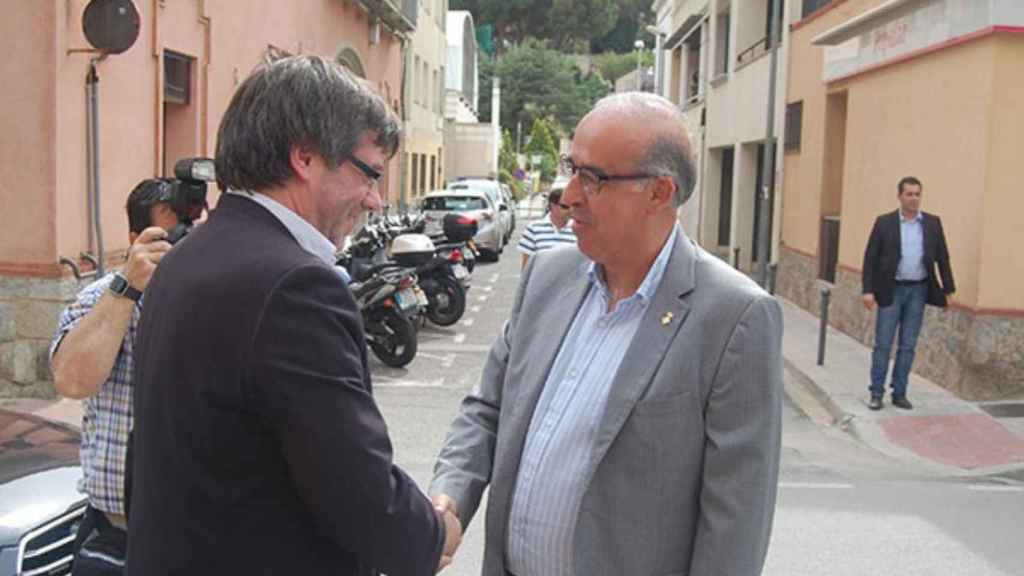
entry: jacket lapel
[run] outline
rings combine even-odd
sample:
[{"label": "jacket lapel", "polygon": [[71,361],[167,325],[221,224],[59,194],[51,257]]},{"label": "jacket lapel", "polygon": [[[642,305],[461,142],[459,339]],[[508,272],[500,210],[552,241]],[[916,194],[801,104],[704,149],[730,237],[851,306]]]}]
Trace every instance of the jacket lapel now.
[{"label": "jacket lapel", "polygon": [[690,240],[680,232],[677,238],[662,279],[615,377],[600,424],[588,470],[592,473],[621,429],[637,401],[650,384],[677,333],[685,321],[689,308],[683,297],[695,287],[695,250]]}]

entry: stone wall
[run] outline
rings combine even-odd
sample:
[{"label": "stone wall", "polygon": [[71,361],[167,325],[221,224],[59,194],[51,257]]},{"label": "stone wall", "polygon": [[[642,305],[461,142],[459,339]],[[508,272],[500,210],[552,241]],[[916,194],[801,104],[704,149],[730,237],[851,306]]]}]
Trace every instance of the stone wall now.
[{"label": "stone wall", "polygon": [[48,349],[60,313],[85,283],[72,279],[33,278],[0,276],[0,398],[45,398],[55,396],[48,364]]},{"label": "stone wall", "polygon": [[[913,371],[969,400],[992,400],[1024,395],[1024,317],[977,314],[959,307],[943,309],[927,306],[923,330],[919,339]],[[837,272],[836,283],[831,286],[829,324],[868,346],[873,346],[875,314],[866,310],[861,303],[861,274],[840,268]],[[781,245],[775,292],[816,315],[820,313],[820,297],[817,259]],[[864,378],[867,386],[868,369],[865,365]]]}]

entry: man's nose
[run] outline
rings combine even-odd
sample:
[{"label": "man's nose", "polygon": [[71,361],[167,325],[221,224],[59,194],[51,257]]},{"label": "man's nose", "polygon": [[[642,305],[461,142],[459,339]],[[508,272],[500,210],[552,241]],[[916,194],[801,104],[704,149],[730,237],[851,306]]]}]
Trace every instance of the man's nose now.
[{"label": "man's nose", "polygon": [[561,198],[561,203],[573,207],[578,206],[582,201],[584,197],[581,184],[576,176],[572,176],[566,185]]},{"label": "man's nose", "polygon": [[373,186],[365,197],[363,203],[363,209],[366,211],[379,211],[382,207],[383,203],[378,186]]}]

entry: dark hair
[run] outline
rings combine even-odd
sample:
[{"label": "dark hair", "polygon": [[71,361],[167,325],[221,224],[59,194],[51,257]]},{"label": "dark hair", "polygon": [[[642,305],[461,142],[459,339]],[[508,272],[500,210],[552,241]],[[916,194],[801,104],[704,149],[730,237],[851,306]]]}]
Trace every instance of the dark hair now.
[{"label": "dark hair", "polygon": [[549,191],[547,197],[549,204],[559,203],[563,193],[563,189],[556,188]]},{"label": "dark hair", "polygon": [[905,185],[914,185],[923,188],[923,186],[919,179],[915,177],[911,176],[907,176],[900,180],[897,187],[897,191],[898,195],[902,194]]},{"label": "dark hair", "polygon": [[169,179],[154,178],[144,180],[137,185],[128,196],[126,204],[126,210],[129,222],[129,231],[138,234],[152,225],[151,211],[152,207],[158,204],[167,202],[170,198],[172,185]]},{"label": "dark hair", "polygon": [[398,120],[382,98],[369,87],[355,78],[341,65],[316,55],[302,55],[281,58],[258,67],[242,84],[233,96],[219,126],[216,157],[216,175],[220,189],[261,190],[282,184],[293,176],[289,156],[294,146],[305,147],[321,156],[330,168],[336,168],[350,155],[366,131],[376,133],[375,144],[392,156],[397,150],[401,133]]}]

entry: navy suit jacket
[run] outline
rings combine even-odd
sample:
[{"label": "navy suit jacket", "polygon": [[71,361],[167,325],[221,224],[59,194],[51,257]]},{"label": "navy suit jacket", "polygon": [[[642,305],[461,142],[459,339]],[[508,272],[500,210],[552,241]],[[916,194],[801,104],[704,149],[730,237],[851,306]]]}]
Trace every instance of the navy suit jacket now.
[{"label": "navy suit jacket", "polygon": [[347,574],[432,575],[438,565],[444,536],[442,520],[412,480],[392,463],[392,450],[385,424],[372,396],[361,316],[349,291],[332,268],[300,247],[284,226],[265,208],[244,198],[225,195],[207,222],[182,241],[163,259],[146,291],[146,304],[139,328],[135,362],[134,476],[126,574],[132,575],[273,574]]},{"label": "navy suit jacket", "polygon": [[[862,282],[862,293],[873,293],[877,304],[884,307],[893,304],[893,289],[902,251],[899,210],[879,216],[875,222],[864,255]],[[923,247],[923,265],[927,272],[928,297],[927,303],[941,308],[947,305],[947,295],[956,291],[949,260],[948,249],[940,218],[922,211]]]}]

